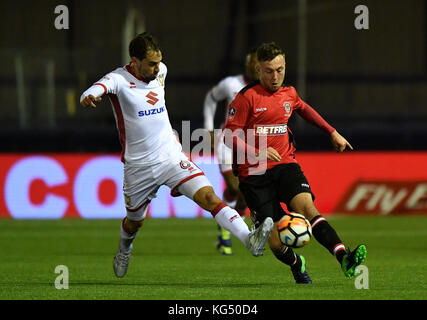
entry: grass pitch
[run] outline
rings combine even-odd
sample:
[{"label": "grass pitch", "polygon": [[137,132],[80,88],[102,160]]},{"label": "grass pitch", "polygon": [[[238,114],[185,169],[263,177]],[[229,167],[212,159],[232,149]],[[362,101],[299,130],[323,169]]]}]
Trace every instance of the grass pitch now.
[{"label": "grass pitch", "polygon": [[[148,219],[135,240],[133,254],[127,276],[121,279],[115,277],[112,268],[112,260],[118,245],[120,220],[114,220],[0,220],[0,299],[82,299],[207,300],[276,300],[299,299],[427,299],[426,275],[427,255],[427,216],[415,217],[330,217],[329,221],[346,245],[354,246],[360,243],[367,244],[368,254],[365,263],[369,273],[369,289],[355,289],[355,279],[346,279],[335,259],[313,239],[305,248],[295,250],[306,257],[308,271],[314,282],[311,286],[296,285],[288,267],[278,262],[268,248],[262,257],[254,258],[237,239],[233,239],[234,256],[220,256],[215,249],[216,225],[214,219]],[[56,278],[55,267],[59,265],[66,265],[69,271],[69,289],[57,290],[54,284]]]}]

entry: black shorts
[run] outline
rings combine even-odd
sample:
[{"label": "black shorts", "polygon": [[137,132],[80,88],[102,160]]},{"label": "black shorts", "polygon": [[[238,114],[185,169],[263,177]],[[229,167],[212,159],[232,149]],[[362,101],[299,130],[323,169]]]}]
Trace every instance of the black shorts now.
[{"label": "black shorts", "polygon": [[290,206],[291,200],[297,195],[301,193],[307,192],[311,194],[314,202],[314,195],[310,188],[307,180],[298,164],[294,163],[288,164],[280,164],[268,170],[262,175],[252,175],[240,182],[239,187],[244,196],[251,213],[251,217],[256,227],[263,222],[266,217],[271,217],[275,223],[280,220],[285,213],[279,202],[282,202],[286,204],[289,210],[294,211]]}]

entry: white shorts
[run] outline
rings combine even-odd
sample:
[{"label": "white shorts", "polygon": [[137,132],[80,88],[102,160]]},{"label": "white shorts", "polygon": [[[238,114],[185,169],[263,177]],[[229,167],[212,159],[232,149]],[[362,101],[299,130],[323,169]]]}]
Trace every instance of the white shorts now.
[{"label": "white shorts", "polygon": [[225,145],[224,140],[223,142],[224,139],[217,138],[217,143],[215,151],[216,156],[219,163],[221,173],[223,173],[232,172],[233,154],[231,149]]},{"label": "white shorts", "polygon": [[155,198],[158,190],[162,185],[167,185],[171,190],[171,195],[175,197],[177,196],[184,195],[193,200],[194,194],[201,188],[207,186],[211,186],[211,184],[199,167],[192,162],[182,153],[180,157],[166,161],[150,166],[133,166],[124,164],[124,181],[123,188],[126,205],[127,217],[133,221],[140,221],[144,219],[146,215],[150,201]]}]

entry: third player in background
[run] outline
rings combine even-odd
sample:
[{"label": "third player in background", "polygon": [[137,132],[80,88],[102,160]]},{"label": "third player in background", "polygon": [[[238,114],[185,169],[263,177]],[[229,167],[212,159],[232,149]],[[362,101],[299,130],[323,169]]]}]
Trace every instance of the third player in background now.
[{"label": "third player in background", "polygon": [[[239,181],[232,171],[232,151],[219,139],[214,144],[214,140],[218,138],[214,133],[214,119],[218,103],[225,100],[228,106],[224,111],[224,123],[226,117],[226,110],[239,91],[251,82],[257,80],[256,66],[257,62],[256,47],[247,52],[245,63],[245,70],[244,74],[229,76],[223,79],[207,92],[204,102],[204,127],[210,132],[212,141],[212,146],[215,146],[215,155],[219,163],[220,170],[226,184],[226,187],[223,194],[223,201],[227,203],[230,207],[235,208],[243,217],[247,206],[244,198],[239,189]],[[217,248],[222,255],[232,255],[232,242],[230,232],[218,225],[218,233]],[[222,122],[221,128],[225,125]]]}]

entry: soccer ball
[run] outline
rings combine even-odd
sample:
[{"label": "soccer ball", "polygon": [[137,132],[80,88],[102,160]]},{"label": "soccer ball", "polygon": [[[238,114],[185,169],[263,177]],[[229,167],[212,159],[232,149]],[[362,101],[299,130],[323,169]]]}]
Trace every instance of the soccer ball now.
[{"label": "soccer ball", "polygon": [[295,248],[299,248],[305,246],[309,241],[312,235],[312,231],[311,226],[307,219],[303,215],[296,213],[292,212],[282,217],[277,226],[280,240],[283,244],[289,247]]}]

